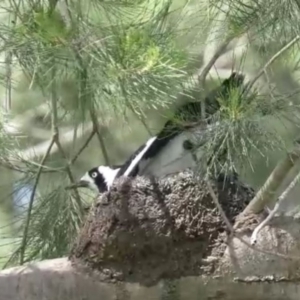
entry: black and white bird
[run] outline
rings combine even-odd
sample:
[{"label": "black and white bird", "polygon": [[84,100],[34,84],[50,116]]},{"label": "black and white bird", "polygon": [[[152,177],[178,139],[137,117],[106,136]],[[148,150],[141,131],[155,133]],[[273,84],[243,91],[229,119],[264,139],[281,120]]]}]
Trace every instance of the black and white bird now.
[{"label": "black and white bird", "polygon": [[[179,107],[175,113],[174,118],[166,122],[162,130],[156,136],[152,137],[135,151],[123,165],[111,166],[102,166],[96,167],[87,172],[81,179],[78,186],[85,187],[89,187],[101,193],[109,190],[115,179],[122,176],[130,177],[141,176],[149,176],[158,178],[190,168],[195,167],[195,154],[193,150],[193,145],[199,145],[199,138],[206,129],[207,131],[207,125],[203,122],[199,122],[201,114],[201,102],[191,102]],[[229,94],[230,89],[242,86],[244,80],[244,76],[240,74],[234,73],[227,79],[225,79],[219,87],[211,91],[205,98],[206,118],[212,115],[219,110],[220,106],[218,101],[218,97],[226,98]]]},{"label": "black and white bird", "polygon": [[209,120],[209,117],[218,111],[220,107],[217,97],[228,98],[231,89],[241,87],[244,81],[244,77],[242,74],[234,73],[231,76],[222,82],[221,86],[211,91],[205,98],[206,117],[209,122],[199,122],[201,114],[201,102],[191,102],[179,107],[175,113],[174,118],[166,122],[163,128],[156,136],[151,138],[143,145],[139,147],[123,165],[115,177],[128,176],[133,177],[138,175],[145,176],[161,177],[187,169],[195,166],[195,161],[198,157],[193,148],[197,148],[201,142],[206,142],[201,140],[204,136],[204,132],[214,127]]}]

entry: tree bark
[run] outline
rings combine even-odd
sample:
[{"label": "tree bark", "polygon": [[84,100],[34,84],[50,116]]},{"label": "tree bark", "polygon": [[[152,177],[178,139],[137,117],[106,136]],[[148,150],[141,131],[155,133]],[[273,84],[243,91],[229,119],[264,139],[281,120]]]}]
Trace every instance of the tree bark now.
[{"label": "tree bark", "polygon": [[[275,218],[272,223],[262,229],[259,234],[256,249],[251,249],[237,237],[226,239],[225,224],[213,207],[203,182],[193,178],[188,174],[180,174],[157,184],[158,191],[163,192],[158,199],[154,184],[144,179],[138,179],[131,182],[119,183],[108,193],[96,201],[73,248],[69,258],[63,258],[33,263],[26,266],[9,269],[0,272],[0,299],[35,300],[39,299],[56,300],[136,299],[178,299],[182,300],[213,299],[233,300],[238,299],[261,299],[266,300],[299,299],[300,288],[298,283],[300,276],[300,231],[299,220],[285,217]],[[220,181],[215,181],[213,186],[229,220],[236,223],[235,227],[241,238],[248,241],[252,230],[257,224],[259,218],[255,216],[236,218],[254,192],[241,184],[237,189],[237,182],[231,179],[219,186]],[[158,203],[164,203],[163,209]]]}]

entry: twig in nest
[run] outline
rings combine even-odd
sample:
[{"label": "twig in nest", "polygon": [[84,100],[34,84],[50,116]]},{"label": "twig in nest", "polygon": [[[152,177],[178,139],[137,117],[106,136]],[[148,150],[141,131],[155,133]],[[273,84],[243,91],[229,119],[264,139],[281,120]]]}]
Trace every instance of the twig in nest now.
[{"label": "twig in nest", "polygon": [[297,175],[289,185],[284,191],[278,199],[273,209],[265,220],[258,225],[253,232],[251,238],[251,245],[252,245],[256,244],[257,240],[257,236],[260,230],[272,219],[279,209],[280,206],[286,198],[287,196],[300,180],[300,171]]},{"label": "twig in nest", "polygon": [[235,237],[241,242],[253,250],[261,253],[278,257],[286,259],[289,259],[300,260],[300,257],[296,256],[292,256],[279,253],[277,253],[257,248],[252,245],[236,234],[232,225],[228,219],[224,211],[219,202],[217,197],[212,188],[211,185],[208,180],[206,181],[208,188],[209,192],[221,215],[224,221],[230,232],[231,237]]},{"label": "twig in nest", "polygon": [[209,193],[210,193],[213,200],[221,215],[226,225],[230,231],[231,234],[234,234],[234,229],[227,217],[223,209],[220,204],[216,195],[214,192],[212,187],[208,179],[206,182],[208,187]]},{"label": "twig in nest", "polygon": [[298,34],[296,37],[282,48],[274,55],[270,58],[267,62],[260,70],[257,74],[252,80],[248,82],[246,89],[246,91],[249,91],[253,86],[258,79],[265,73],[267,68],[279,57],[287,50],[297,42],[300,38],[300,37]]}]

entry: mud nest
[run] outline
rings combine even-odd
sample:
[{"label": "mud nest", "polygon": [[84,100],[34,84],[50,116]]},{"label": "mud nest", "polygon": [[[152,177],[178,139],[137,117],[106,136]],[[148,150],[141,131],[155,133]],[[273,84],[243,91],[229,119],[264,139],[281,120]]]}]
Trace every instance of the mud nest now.
[{"label": "mud nest", "polygon": [[[121,178],[115,183],[110,192],[99,197],[91,209],[84,226],[70,254],[70,259],[75,267],[93,274],[101,281],[112,282],[120,281],[135,282],[148,286],[156,284],[160,279],[167,279],[204,274],[213,271],[216,266],[216,262],[225,250],[226,227],[212,199],[205,182],[198,179],[189,170],[157,182],[146,178],[139,177],[133,180]],[[229,220],[234,223],[236,217],[245,207],[254,196],[254,190],[240,182],[236,177],[220,177],[212,181],[211,184]]]}]

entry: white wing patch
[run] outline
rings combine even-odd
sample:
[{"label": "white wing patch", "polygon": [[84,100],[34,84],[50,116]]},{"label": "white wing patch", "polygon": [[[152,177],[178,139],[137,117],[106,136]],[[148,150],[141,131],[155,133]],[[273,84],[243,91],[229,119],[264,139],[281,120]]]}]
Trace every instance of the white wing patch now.
[{"label": "white wing patch", "polygon": [[156,136],[151,138],[147,141],[147,142],[143,150],[134,158],[126,171],[125,170],[124,176],[128,176],[131,172],[141,160],[143,157],[143,156],[149,148],[157,138]]}]

